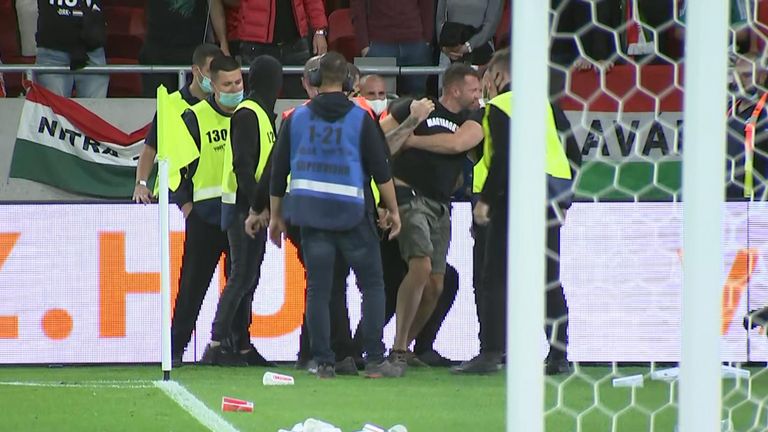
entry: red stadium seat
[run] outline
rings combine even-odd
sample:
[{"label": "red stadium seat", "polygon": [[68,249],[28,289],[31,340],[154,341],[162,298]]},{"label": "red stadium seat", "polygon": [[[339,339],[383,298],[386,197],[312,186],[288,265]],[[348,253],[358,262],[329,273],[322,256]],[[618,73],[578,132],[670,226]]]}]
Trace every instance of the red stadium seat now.
[{"label": "red stadium seat", "polygon": [[[18,34],[18,27],[16,14],[11,0],[0,0],[0,52],[4,58],[16,56],[20,56],[20,50]],[[8,62],[6,59],[4,62]]]},{"label": "red stadium seat", "polygon": [[107,39],[107,45],[105,49],[107,58],[137,59],[143,43],[143,38],[133,35],[108,34]]},{"label": "red stadium seat", "polygon": [[110,5],[104,5],[107,25],[107,30],[109,34],[120,35],[131,35],[143,38],[145,34],[145,24],[144,13],[142,8]]},{"label": "red stadium seat", "polygon": [[759,0],[757,4],[757,11],[755,20],[755,24],[754,28],[760,37],[758,40],[761,48],[765,46],[765,38],[768,37],[768,1],[764,0]]},{"label": "red stadium seat", "polygon": [[[13,0],[0,0],[0,55],[0,59],[3,63],[10,64],[33,64],[35,60],[34,57],[22,57],[21,53],[18,35],[18,27],[16,14],[13,5]],[[24,73],[4,73],[4,81],[8,98],[18,96],[23,93],[22,81]]]},{"label": "red stadium seat", "polygon": [[[25,79],[25,73],[22,72],[18,73],[3,73],[7,97],[17,97],[24,94],[24,89],[22,83],[23,79]],[[35,57],[9,56],[3,55],[2,61],[7,64],[35,64]]]},{"label": "red stadium seat", "polygon": [[340,53],[345,56],[348,61],[353,61],[354,57],[359,56],[360,49],[357,45],[354,29],[352,22],[350,8],[338,9],[331,13],[329,17],[329,38],[328,36],[329,49]]},{"label": "red stadium seat", "polygon": [[[141,97],[142,92],[141,81],[141,74],[135,73],[128,74],[111,74],[108,91],[108,97]],[[108,58],[107,63],[111,65],[130,64],[138,64],[137,59],[125,58]]]}]

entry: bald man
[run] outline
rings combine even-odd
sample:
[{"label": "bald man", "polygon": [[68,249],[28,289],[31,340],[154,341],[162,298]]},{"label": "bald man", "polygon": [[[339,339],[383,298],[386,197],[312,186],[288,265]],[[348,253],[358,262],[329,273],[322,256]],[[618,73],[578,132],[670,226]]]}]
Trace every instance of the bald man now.
[{"label": "bald man", "polygon": [[374,112],[379,116],[387,110],[388,102],[386,84],[383,78],[378,75],[373,74],[364,76],[360,79],[359,89],[360,96],[366,99]]}]

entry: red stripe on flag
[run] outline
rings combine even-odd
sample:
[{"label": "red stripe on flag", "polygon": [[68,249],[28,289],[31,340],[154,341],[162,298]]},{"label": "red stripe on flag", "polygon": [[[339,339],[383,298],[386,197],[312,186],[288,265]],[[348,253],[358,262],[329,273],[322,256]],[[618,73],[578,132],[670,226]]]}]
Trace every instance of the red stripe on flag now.
[{"label": "red stripe on flag", "polygon": [[593,71],[570,71],[570,86],[559,104],[562,109],[568,111],[577,111],[588,110],[594,112],[663,112],[682,111],[683,101],[682,83],[683,79],[683,67],[668,65],[649,65],[645,66],[617,65],[608,73],[602,75]]},{"label": "red stripe on flag", "polygon": [[29,101],[45,105],[51,108],[56,114],[66,118],[81,131],[97,141],[111,143],[122,146],[132,145],[141,140],[146,136],[151,124],[149,124],[129,134],[122,131],[73,100],[57,95],[37,84],[32,83],[25,99]]},{"label": "red stripe on flag", "polygon": [[635,11],[634,4],[633,0],[628,0],[625,2],[626,18],[626,43],[627,47],[633,44],[638,42],[639,38],[639,33],[640,29],[637,21],[635,15]]}]

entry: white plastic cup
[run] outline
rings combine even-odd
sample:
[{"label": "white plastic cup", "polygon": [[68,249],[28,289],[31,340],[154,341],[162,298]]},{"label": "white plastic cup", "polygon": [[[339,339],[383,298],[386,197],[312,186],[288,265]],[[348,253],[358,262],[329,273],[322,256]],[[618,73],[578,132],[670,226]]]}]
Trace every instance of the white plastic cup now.
[{"label": "white plastic cup", "polygon": [[618,378],[614,378],[612,382],[614,387],[644,387],[644,379],[643,375],[633,375],[625,377]]},{"label": "white plastic cup", "polygon": [[407,428],[403,425],[399,424],[391,427],[388,431],[389,432],[408,432]]},{"label": "white plastic cup", "polygon": [[331,424],[327,423],[323,421],[312,418],[308,418],[304,423],[303,432],[341,432],[341,430]]},{"label": "white plastic cup", "polygon": [[263,385],[271,386],[280,385],[294,385],[294,379],[292,376],[271,372],[265,372],[262,382],[263,382]]}]

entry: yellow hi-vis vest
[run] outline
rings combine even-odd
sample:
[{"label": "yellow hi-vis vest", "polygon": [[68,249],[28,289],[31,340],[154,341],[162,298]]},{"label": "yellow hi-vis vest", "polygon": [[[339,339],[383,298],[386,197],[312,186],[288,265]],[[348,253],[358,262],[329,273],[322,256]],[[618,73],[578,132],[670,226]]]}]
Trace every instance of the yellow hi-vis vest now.
[{"label": "yellow hi-vis vest", "polygon": [[[505,92],[495,97],[487,104],[483,120],[484,142],[482,158],[475,165],[473,171],[473,193],[480,193],[484,187],[493,154],[493,145],[490,132],[489,117],[491,106],[495,106],[503,111],[507,116],[512,117],[513,97],[511,92]],[[546,164],[545,169],[546,173],[556,178],[571,179],[570,166],[558,134],[551,106],[547,103],[546,134]]]},{"label": "yellow hi-vis vest", "polygon": [[[180,169],[186,166],[200,155],[189,134],[181,117],[184,111],[195,105],[189,105],[184,99],[179,91],[168,94],[164,86],[159,86],[157,93],[157,159],[166,158],[169,163],[169,189],[175,191],[181,182]],[[156,177],[154,187],[154,195],[157,196],[159,192],[159,181]]]},{"label": "yellow hi-vis vest", "polygon": [[197,117],[200,140],[200,155],[196,172],[192,178],[193,188],[193,201],[197,202],[212,199],[220,199],[222,195],[222,175],[226,149],[230,147],[230,139],[229,135],[230,125],[230,117],[221,114],[214,109],[207,100],[188,109]]},{"label": "yellow hi-vis vest", "polygon": [[[258,183],[262,175],[275,140],[275,133],[269,116],[263,108],[254,101],[246,99],[237,106],[236,112],[242,109],[248,109],[254,112],[257,116],[259,129],[259,143],[260,147],[259,158],[259,162],[255,172],[255,178]],[[237,186],[237,182],[233,164],[233,155],[231,142],[225,147],[222,176],[222,202],[226,204],[235,204],[236,200]]]}]

